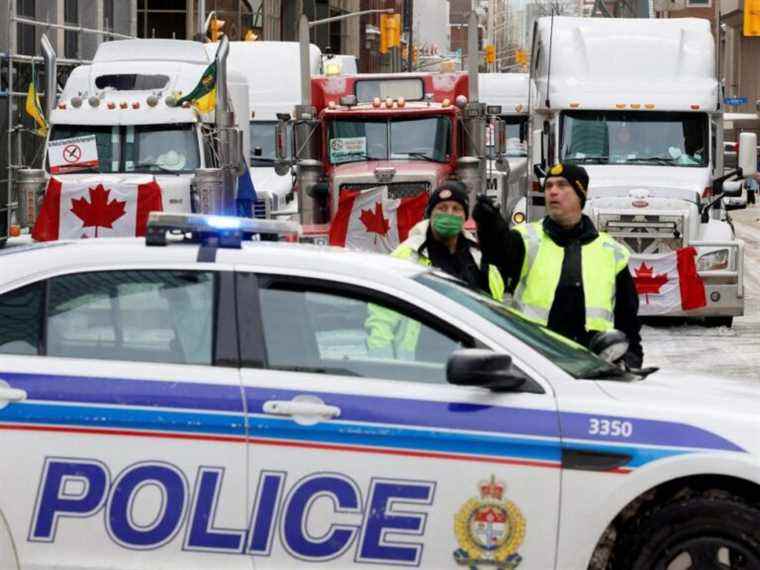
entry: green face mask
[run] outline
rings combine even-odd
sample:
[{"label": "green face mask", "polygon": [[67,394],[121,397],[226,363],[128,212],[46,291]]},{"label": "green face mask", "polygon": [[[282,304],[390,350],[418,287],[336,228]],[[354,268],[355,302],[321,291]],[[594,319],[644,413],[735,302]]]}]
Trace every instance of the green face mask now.
[{"label": "green face mask", "polygon": [[464,224],[464,220],[462,217],[450,214],[438,213],[433,216],[432,221],[432,226],[435,232],[442,237],[447,238],[452,237],[460,233]]}]

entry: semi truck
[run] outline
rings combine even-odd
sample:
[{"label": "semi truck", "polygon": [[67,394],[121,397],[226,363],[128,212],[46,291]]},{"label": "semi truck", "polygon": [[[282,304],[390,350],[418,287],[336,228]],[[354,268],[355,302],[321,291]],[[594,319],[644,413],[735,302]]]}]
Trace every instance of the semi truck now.
[{"label": "semi truck", "polygon": [[[484,191],[486,106],[478,99],[478,58],[472,58],[468,72],[450,73],[350,74],[312,77],[305,58],[307,33],[302,30],[301,48],[302,102],[294,108],[293,115],[281,115],[277,131],[278,172],[286,175],[295,166],[300,220],[308,240],[326,244],[330,224],[338,211],[341,195],[347,191],[386,186],[389,199],[413,197],[428,193],[445,180],[455,178],[465,183],[473,204],[475,195]],[[497,121],[500,130],[495,139],[504,140],[503,123]],[[287,158],[286,148],[294,148],[293,157]],[[469,53],[478,53],[476,45]],[[470,43],[478,39],[473,33]],[[497,155],[503,145],[499,142]]]},{"label": "semi truck", "polygon": [[[65,185],[67,181],[93,181],[107,186],[139,179],[155,179],[160,188],[163,210],[171,212],[197,212],[222,213],[219,200],[202,203],[198,187],[204,183],[199,176],[217,187],[216,193],[231,192],[230,200],[234,203],[235,176],[249,159],[249,140],[240,133],[248,131],[249,104],[248,83],[244,76],[232,69],[227,73],[225,61],[217,61],[217,89],[224,92],[225,106],[203,114],[189,104],[178,104],[181,96],[193,90],[212,61],[201,43],[181,40],[136,39],[105,42],[99,46],[91,63],[75,67],[48,113],[49,132],[45,143],[44,170],[19,173],[20,180],[33,180],[33,184],[22,184],[18,192],[29,199],[19,198],[19,221],[32,226],[48,179],[53,175]],[[95,160],[51,160],[56,148],[66,148],[69,141],[86,153],[94,138]],[[47,41],[43,42],[47,72],[55,78],[55,54]]]},{"label": "semi truck", "polygon": [[[608,232],[631,250],[633,268],[651,268],[653,261],[689,245],[696,249],[696,267],[706,294],[706,305],[689,311],[677,306],[666,312],[642,302],[640,315],[706,318],[712,324],[731,325],[733,317],[744,313],[743,244],[736,236],[721,198],[741,191],[729,180],[741,172],[723,172],[723,126],[720,85],[716,74],[714,42],[707,19],[606,19],[555,17],[538,19],[534,27],[530,76],[530,129],[529,146],[531,185],[528,191],[527,216],[530,221],[544,216],[544,197],[538,190],[547,169],[559,161],[583,165],[591,177],[585,210],[599,230]],[[744,163],[744,176],[754,172],[754,164]],[[753,145],[750,137],[743,137],[744,145]],[[743,150],[745,157],[755,148]]]}]

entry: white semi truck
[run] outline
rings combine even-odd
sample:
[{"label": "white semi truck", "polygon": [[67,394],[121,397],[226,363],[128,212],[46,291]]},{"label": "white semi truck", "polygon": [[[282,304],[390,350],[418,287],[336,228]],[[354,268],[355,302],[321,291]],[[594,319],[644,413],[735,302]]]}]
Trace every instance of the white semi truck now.
[{"label": "white semi truck", "polygon": [[[18,208],[16,218],[24,227],[33,225],[47,181],[52,174],[65,185],[67,181],[93,181],[105,185],[155,179],[161,190],[163,211],[178,212],[205,211],[196,191],[199,176],[215,177],[216,193],[226,195],[229,212],[224,212],[217,208],[210,213],[233,213],[235,178],[249,155],[249,139],[240,134],[248,131],[248,84],[244,76],[231,69],[227,73],[225,61],[217,62],[217,91],[226,92],[224,109],[202,114],[188,104],[176,104],[179,98],[193,90],[212,61],[201,43],[181,40],[137,39],[107,42],[100,45],[91,63],[79,66],[72,71],[61,94],[51,104],[47,114],[49,132],[46,142],[43,170],[23,170],[18,172],[17,193]],[[81,141],[81,150],[94,138],[96,151],[95,160],[69,164],[51,162],[51,148],[65,148],[67,140]],[[48,75],[55,77],[55,55],[49,42],[42,38]],[[213,202],[219,207],[223,200]]]},{"label": "white semi truck", "polygon": [[[297,199],[293,190],[294,177],[290,176],[279,176],[274,172],[275,152],[275,130],[279,113],[289,113],[301,101],[301,78],[299,62],[300,58],[298,42],[260,41],[231,41],[228,64],[247,79],[249,87],[250,122],[248,127],[250,151],[251,173],[257,196],[255,214],[259,217],[287,218],[298,215]],[[322,71],[322,54],[318,47],[311,43],[309,65],[312,74],[319,75]],[[213,58],[218,44],[211,43],[205,45],[208,55]]]},{"label": "white semi truck", "polygon": [[518,223],[525,220],[524,200],[528,176],[527,142],[528,138],[529,84],[529,77],[527,73],[484,73],[478,75],[480,100],[490,106],[500,106],[499,119],[505,123],[506,137],[503,153],[509,168],[500,171],[497,161],[490,158],[494,148],[493,129],[489,128],[486,151],[489,156],[487,179],[487,194],[496,200],[511,223]]},{"label": "white semi truck", "polygon": [[[685,246],[695,246],[697,271],[704,284],[707,305],[687,312],[678,307],[665,313],[651,313],[649,305],[641,304],[640,315],[704,317],[713,324],[731,325],[733,317],[744,313],[743,244],[735,235],[721,197],[739,192],[723,173],[723,124],[719,82],[716,75],[714,42],[707,19],[604,19],[556,17],[540,19],[535,23],[532,48],[530,109],[531,131],[529,139],[532,183],[528,193],[527,214],[530,221],[544,216],[544,201],[539,189],[541,173],[559,160],[584,165],[590,176],[589,195],[585,210],[600,230],[610,233],[631,250],[633,267],[650,267],[653,260]],[[751,137],[744,137],[743,156],[755,154]],[[753,160],[745,163],[745,175],[755,172]]]}]

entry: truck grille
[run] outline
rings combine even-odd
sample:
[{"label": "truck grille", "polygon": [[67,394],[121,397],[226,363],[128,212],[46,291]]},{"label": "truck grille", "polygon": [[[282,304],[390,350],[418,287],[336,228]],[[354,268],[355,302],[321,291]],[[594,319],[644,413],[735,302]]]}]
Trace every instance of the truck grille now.
[{"label": "truck grille", "polygon": [[598,215],[597,226],[598,230],[606,232],[616,239],[630,248],[634,253],[645,254],[665,254],[684,246],[683,232],[684,228],[684,216],[652,215],[634,215],[611,213],[602,213]]},{"label": "truck grille", "polygon": [[[423,181],[413,181],[411,182],[399,182],[387,183],[389,199],[397,199],[417,196],[424,192],[430,193],[430,183]],[[341,185],[341,192],[348,190],[362,190],[383,185],[379,183],[376,182],[372,183],[351,183]]]},{"label": "truck grille", "polygon": [[253,204],[253,218],[264,219],[268,218],[269,213],[270,209],[270,205],[267,199],[257,199]]}]

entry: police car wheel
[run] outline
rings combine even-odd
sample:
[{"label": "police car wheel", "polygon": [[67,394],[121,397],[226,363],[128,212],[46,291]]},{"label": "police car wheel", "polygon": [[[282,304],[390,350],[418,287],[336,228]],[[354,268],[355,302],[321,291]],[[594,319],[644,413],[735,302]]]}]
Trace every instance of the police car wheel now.
[{"label": "police car wheel", "polygon": [[652,512],[646,513],[631,527],[622,530],[623,542],[617,551],[613,567],[628,570],[692,570],[755,569],[760,568],[760,510],[735,498],[699,496],[673,502]]}]

